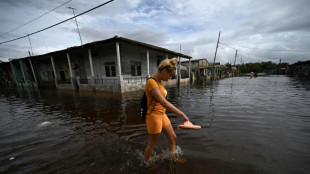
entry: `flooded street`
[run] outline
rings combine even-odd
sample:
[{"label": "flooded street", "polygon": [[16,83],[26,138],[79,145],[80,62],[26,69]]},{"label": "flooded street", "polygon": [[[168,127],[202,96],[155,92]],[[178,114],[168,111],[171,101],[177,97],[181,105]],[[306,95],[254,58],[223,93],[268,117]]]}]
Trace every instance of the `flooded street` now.
[{"label": "flooded street", "polygon": [[256,78],[242,77],[230,78],[212,82],[198,82],[194,84],[167,88],[169,101],[186,113],[192,123],[203,126],[201,130],[176,130],[177,125],[181,123],[181,119],[174,114],[168,113],[177,136],[177,148],[179,156],[186,158],[186,163],[180,164],[166,157],[168,146],[167,140],[163,134],[153,156],[156,164],[155,168],[146,168],[143,163],[143,153],[147,143],[148,134],[143,120],[139,118],[138,112],[142,91],[121,94],[103,93],[26,89],[28,88],[1,89],[0,96],[0,173],[239,173],[288,173],[309,173],[310,165],[310,82],[284,76],[268,76]]}]

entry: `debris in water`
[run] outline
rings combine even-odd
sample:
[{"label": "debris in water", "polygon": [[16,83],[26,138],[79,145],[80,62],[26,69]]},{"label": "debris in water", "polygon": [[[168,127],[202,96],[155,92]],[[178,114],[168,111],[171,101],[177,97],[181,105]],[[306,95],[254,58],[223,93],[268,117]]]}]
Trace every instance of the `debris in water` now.
[{"label": "debris in water", "polygon": [[51,124],[52,123],[48,121],[44,121],[46,122],[43,122],[39,125],[44,126]]}]

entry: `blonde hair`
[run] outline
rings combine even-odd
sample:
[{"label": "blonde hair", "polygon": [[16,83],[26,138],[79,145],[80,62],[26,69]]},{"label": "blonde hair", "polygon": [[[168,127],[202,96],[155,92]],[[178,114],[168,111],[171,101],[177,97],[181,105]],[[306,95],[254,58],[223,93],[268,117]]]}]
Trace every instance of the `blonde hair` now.
[{"label": "blonde hair", "polygon": [[159,66],[158,67],[158,71],[160,72],[164,70],[165,68],[169,73],[174,71],[176,70],[177,62],[178,62],[177,58],[171,58],[173,59],[168,59],[162,60]]}]

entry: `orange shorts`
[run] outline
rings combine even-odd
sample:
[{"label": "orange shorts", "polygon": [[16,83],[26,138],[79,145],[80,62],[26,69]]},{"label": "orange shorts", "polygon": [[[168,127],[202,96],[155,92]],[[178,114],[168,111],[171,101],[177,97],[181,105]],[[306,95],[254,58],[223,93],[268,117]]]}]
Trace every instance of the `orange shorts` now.
[{"label": "orange shorts", "polygon": [[165,114],[151,113],[151,114],[146,116],[146,123],[149,135],[150,134],[154,134],[161,133],[163,128],[167,126],[171,123],[167,115]]}]

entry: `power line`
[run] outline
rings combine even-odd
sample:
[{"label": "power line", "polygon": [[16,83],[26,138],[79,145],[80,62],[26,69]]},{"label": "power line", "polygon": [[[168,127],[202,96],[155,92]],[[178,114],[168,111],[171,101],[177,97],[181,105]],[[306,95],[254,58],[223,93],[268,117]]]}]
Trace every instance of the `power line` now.
[{"label": "power line", "polygon": [[13,29],[5,33],[0,36],[1,37],[7,34],[20,28],[34,21],[47,14],[66,4],[70,2],[71,1],[73,0],[70,0],[53,9],[37,17],[36,18],[29,21],[25,23],[20,26]]},{"label": "power line", "polygon": [[234,46],[242,48],[251,49],[261,50],[276,51],[289,51],[287,52],[291,51],[296,52],[294,51],[299,52],[297,51],[304,52],[310,52],[310,50],[288,50],[274,49],[267,49],[257,48],[253,48],[241,46],[231,44],[219,42],[222,44],[225,44],[227,46]]},{"label": "power line", "polygon": [[2,44],[10,42],[24,38],[43,31],[56,26],[63,23],[68,21],[76,17],[80,16],[93,10],[109,3],[115,0],[111,0],[109,1],[108,1],[91,9],[77,15],[67,19],[61,22],[57,23],[53,25],[37,31],[26,35],[24,36],[19,37],[14,39],[2,42],[0,44]]},{"label": "power line", "polygon": [[236,48],[229,46],[224,43],[220,43],[222,42],[219,43],[223,45],[221,46],[227,47],[232,49],[237,50]]},{"label": "power line", "polygon": [[[45,8],[40,5],[38,4],[33,4],[31,1],[27,0],[26,0],[27,2],[36,8],[42,11],[46,11],[43,9]],[[55,16],[50,13],[47,15],[49,15],[54,18],[58,20],[59,21],[61,21],[61,19],[59,19],[59,18]],[[74,27],[73,25],[66,23],[67,26]]]}]

